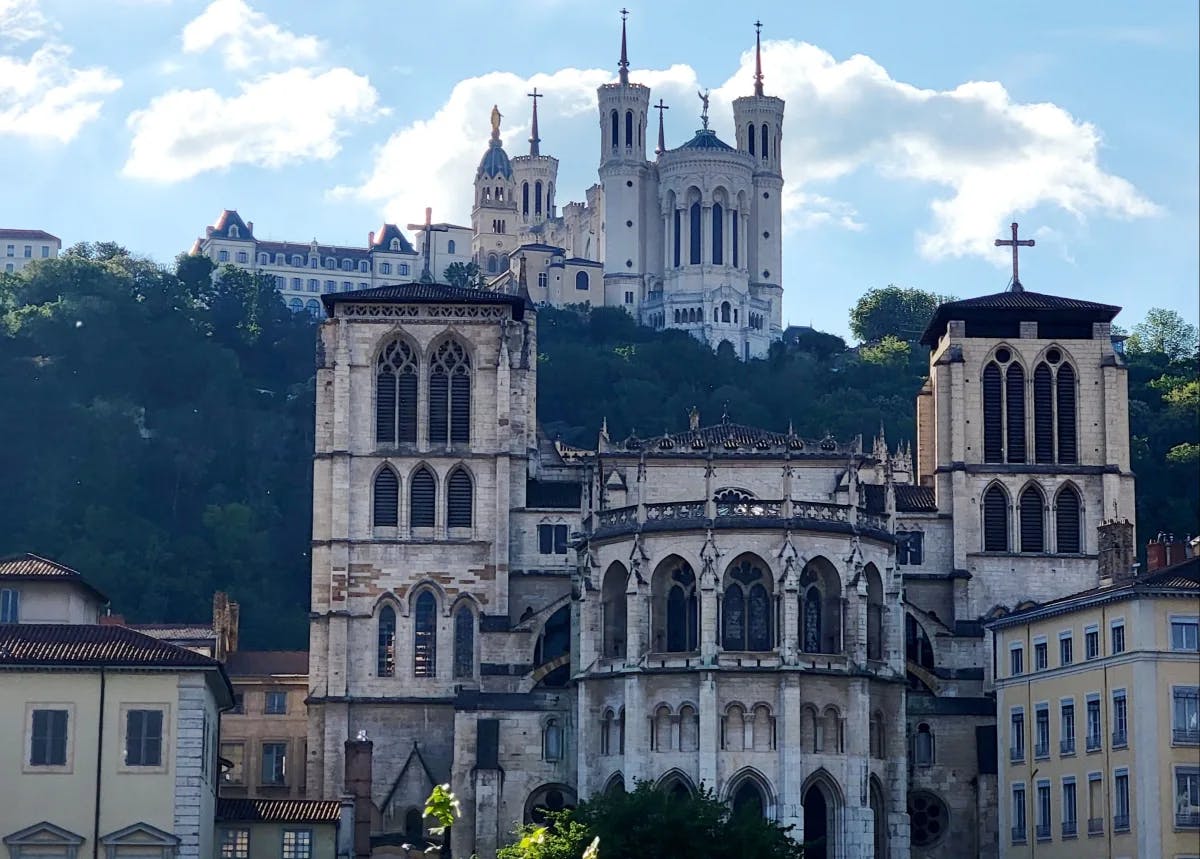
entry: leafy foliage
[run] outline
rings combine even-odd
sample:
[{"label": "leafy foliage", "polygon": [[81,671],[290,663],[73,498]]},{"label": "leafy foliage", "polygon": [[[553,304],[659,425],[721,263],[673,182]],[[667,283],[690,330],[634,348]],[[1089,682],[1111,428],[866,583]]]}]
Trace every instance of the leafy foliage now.
[{"label": "leafy foliage", "polygon": [[913,288],[890,286],[872,289],[862,296],[850,311],[850,328],[855,337],[865,343],[875,343],[889,336],[908,342],[918,342],[940,302],[956,300],[951,296],[943,296]]},{"label": "leafy foliage", "polygon": [[454,286],[473,288],[477,288],[483,285],[483,276],[477,264],[473,262],[464,263],[460,262],[455,262],[447,266],[443,273],[443,281]]}]

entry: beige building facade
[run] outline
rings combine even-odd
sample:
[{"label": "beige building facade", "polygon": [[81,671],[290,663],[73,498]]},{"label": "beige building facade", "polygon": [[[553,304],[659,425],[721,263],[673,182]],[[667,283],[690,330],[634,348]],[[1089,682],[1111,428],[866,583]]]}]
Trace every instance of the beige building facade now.
[{"label": "beige building facade", "polygon": [[0,228],[0,264],[4,273],[18,273],[27,265],[36,260],[57,258],[62,248],[61,239],[43,230],[17,229]]}]

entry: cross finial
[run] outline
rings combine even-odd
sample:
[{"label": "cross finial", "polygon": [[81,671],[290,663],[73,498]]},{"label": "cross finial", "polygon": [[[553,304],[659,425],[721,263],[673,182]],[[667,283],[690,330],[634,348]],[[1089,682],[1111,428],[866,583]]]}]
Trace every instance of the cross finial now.
[{"label": "cross finial", "polygon": [[756,68],[754,80],[754,96],[763,96],[763,77],[761,59],[761,30],[762,26],[761,21],[756,20],[755,24],[756,34]]},{"label": "cross finial", "polygon": [[709,122],[708,114],[709,104],[709,90],[705,89],[702,93],[698,91],[697,95],[700,99],[702,103],[702,111],[701,116],[703,129],[707,130]]},{"label": "cross finial", "polygon": [[1011,222],[1011,240],[1001,239],[995,239],[995,247],[1012,246],[1012,274],[1011,291],[1016,292],[1023,292],[1023,286],[1019,281],[1018,258],[1018,249],[1023,246],[1028,247],[1035,247],[1035,239],[1018,240],[1018,222]]},{"label": "cross finial", "polygon": [[661,97],[659,103],[653,107],[658,110],[659,114],[658,143],[656,150],[656,154],[661,154],[666,151],[664,130],[663,111],[670,108],[663,101]]},{"label": "cross finial", "polygon": [[530,146],[530,155],[535,156],[539,155],[540,151],[539,147],[540,141],[538,126],[537,99],[544,97],[544,95],[538,92],[535,86],[532,91],[526,95],[531,98],[533,103],[532,114],[531,135],[529,140]]},{"label": "cross finial", "polygon": [[628,9],[622,8],[620,12],[622,20],[621,43],[621,50],[619,64],[619,79],[621,84],[628,85],[628,69],[629,65],[627,53],[626,24],[626,20],[628,13]]},{"label": "cross finial", "polygon": [[430,207],[426,207],[424,224],[409,224],[407,229],[423,231],[422,253],[423,257],[423,267],[420,279],[421,283],[431,283],[435,282],[432,272],[431,264],[432,242],[432,232],[447,232],[448,228],[444,225],[434,226],[431,222],[431,215],[432,211]]}]

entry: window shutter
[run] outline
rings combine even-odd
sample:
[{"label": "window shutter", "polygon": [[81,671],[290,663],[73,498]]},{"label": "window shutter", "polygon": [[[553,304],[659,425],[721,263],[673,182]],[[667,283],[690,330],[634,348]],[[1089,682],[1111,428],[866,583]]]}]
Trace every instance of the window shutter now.
[{"label": "window shutter", "polygon": [[470,439],[470,377],[465,369],[461,368],[450,380],[450,405],[451,413],[450,417],[451,431],[450,440],[454,443],[468,443]]},{"label": "window shutter", "polygon": [[376,396],[376,435],[378,444],[391,444],[395,443],[396,378],[390,369],[384,369],[377,375]]},{"label": "window shutter", "polygon": [[1080,529],[1080,498],[1074,488],[1067,486],[1058,495],[1056,507],[1056,540],[1058,553],[1077,553],[1081,551]]},{"label": "window shutter", "polygon": [[436,488],[433,476],[427,469],[422,468],[413,475],[410,484],[410,526],[414,528],[425,527],[434,527],[435,521],[435,500]]},{"label": "window shutter", "polygon": [[461,469],[454,472],[449,478],[447,496],[447,526],[453,528],[469,528],[472,523],[472,512],[473,494],[471,477]]},{"label": "window shutter", "polygon": [[1019,364],[1013,363],[1007,368],[1006,375],[1007,458],[1008,463],[1025,463],[1026,457],[1025,398],[1023,369]]},{"label": "window shutter", "polygon": [[1040,463],[1054,463],[1053,384],[1051,370],[1047,364],[1041,362],[1035,370],[1034,385],[1034,394],[1035,462]]},{"label": "window shutter", "polygon": [[990,463],[1003,462],[1002,423],[1002,410],[1001,375],[999,367],[994,362],[988,364],[983,373],[983,411],[984,433],[984,461]]},{"label": "window shutter", "polygon": [[399,483],[397,475],[391,468],[385,467],[377,474],[374,484],[374,505],[373,524],[377,527],[395,527],[398,523],[398,497]]},{"label": "window shutter", "polygon": [[417,377],[414,370],[400,374],[398,378],[398,442],[416,443],[417,438]]},{"label": "window shutter", "polygon": [[444,444],[448,441],[447,429],[448,413],[448,394],[449,378],[441,368],[435,368],[431,374],[429,386],[429,443]]},{"label": "window shutter", "polygon": [[1008,540],[1007,499],[1003,491],[996,485],[987,490],[984,496],[984,550],[1004,552],[1009,550]]},{"label": "window shutter", "polygon": [[1072,464],[1078,462],[1076,438],[1076,406],[1075,373],[1070,365],[1064,364],[1058,369],[1057,380],[1058,432],[1058,462]]},{"label": "window shutter", "polygon": [[1031,487],[1025,490],[1020,497],[1020,551],[1027,553],[1033,552],[1039,553],[1044,551],[1044,521],[1042,495],[1035,489]]}]

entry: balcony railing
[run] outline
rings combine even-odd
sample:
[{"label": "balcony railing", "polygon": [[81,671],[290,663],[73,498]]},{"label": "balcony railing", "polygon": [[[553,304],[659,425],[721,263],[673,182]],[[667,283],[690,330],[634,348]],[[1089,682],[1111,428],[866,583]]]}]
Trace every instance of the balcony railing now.
[{"label": "balcony railing", "polygon": [[1019,748],[1010,748],[1010,763],[1019,763],[1024,761],[1025,756],[1024,747]]},{"label": "balcony railing", "polygon": [[1041,759],[1049,757],[1049,740],[1044,743],[1037,743],[1035,746],[1035,758]]},{"label": "balcony railing", "polygon": [[1026,828],[1023,826],[1013,826],[1011,834],[1012,836],[1012,842],[1015,844],[1021,844],[1025,843],[1027,839],[1026,832]]},{"label": "balcony railing", "polygon": [[1127,745],[1127,733],[1123,729],[1118,731],[1114,731],[1112,735],[1112,743],[1113,747],[1123,747]]},{"label": "balcony railing", "polygon": [[1060,741],[1060,755],[1075,755],[1075,741],[1073,737],[1072,738],[1066,739]]},{"label": "balcony railing", "polygon": [[1103,834],[1103,818],[1089,818],[1088,823],[1088,832],[1089,836]]},{"label": "balcony railing", "polygon": [[1062,837],[1066,838],[1071,837],[1075,837],[1077,834],[1077,822],[1074,820],[1064,820],[1062,823]]},{"label": "balcony railing", "polygon": [[1175,816],[1175,826],[1181,828],[1200,828],[1200,812],[1188,811],[1190,812],[1177,812]]},{"label": "balcony railing", "polygon": [[1102,745],[1101,738],[1099,735],[1089,735],[1086,739],[1086,750],[1089,752],[1100,750]]},{"label": "balcony railing", "polygon": [[1177,728],[1172,730],[1172,739],[1173,743],[1183,745],[1200,745],[1200,729],[1179,729]]},{"label": "balcony railing", "polygon": [[1051,831],[1051,824],[1039,824],[1036,828],[1036,836],[1037,840],[1042,841],[1050,840],[1052,836]]},{"label": "balcony railing", "polygon": [[1130,827],[1130,818],[1128,814],[1120,814],[1114,815],[1113,822],[1113,827],[1114,831],[1128,831]]}]

